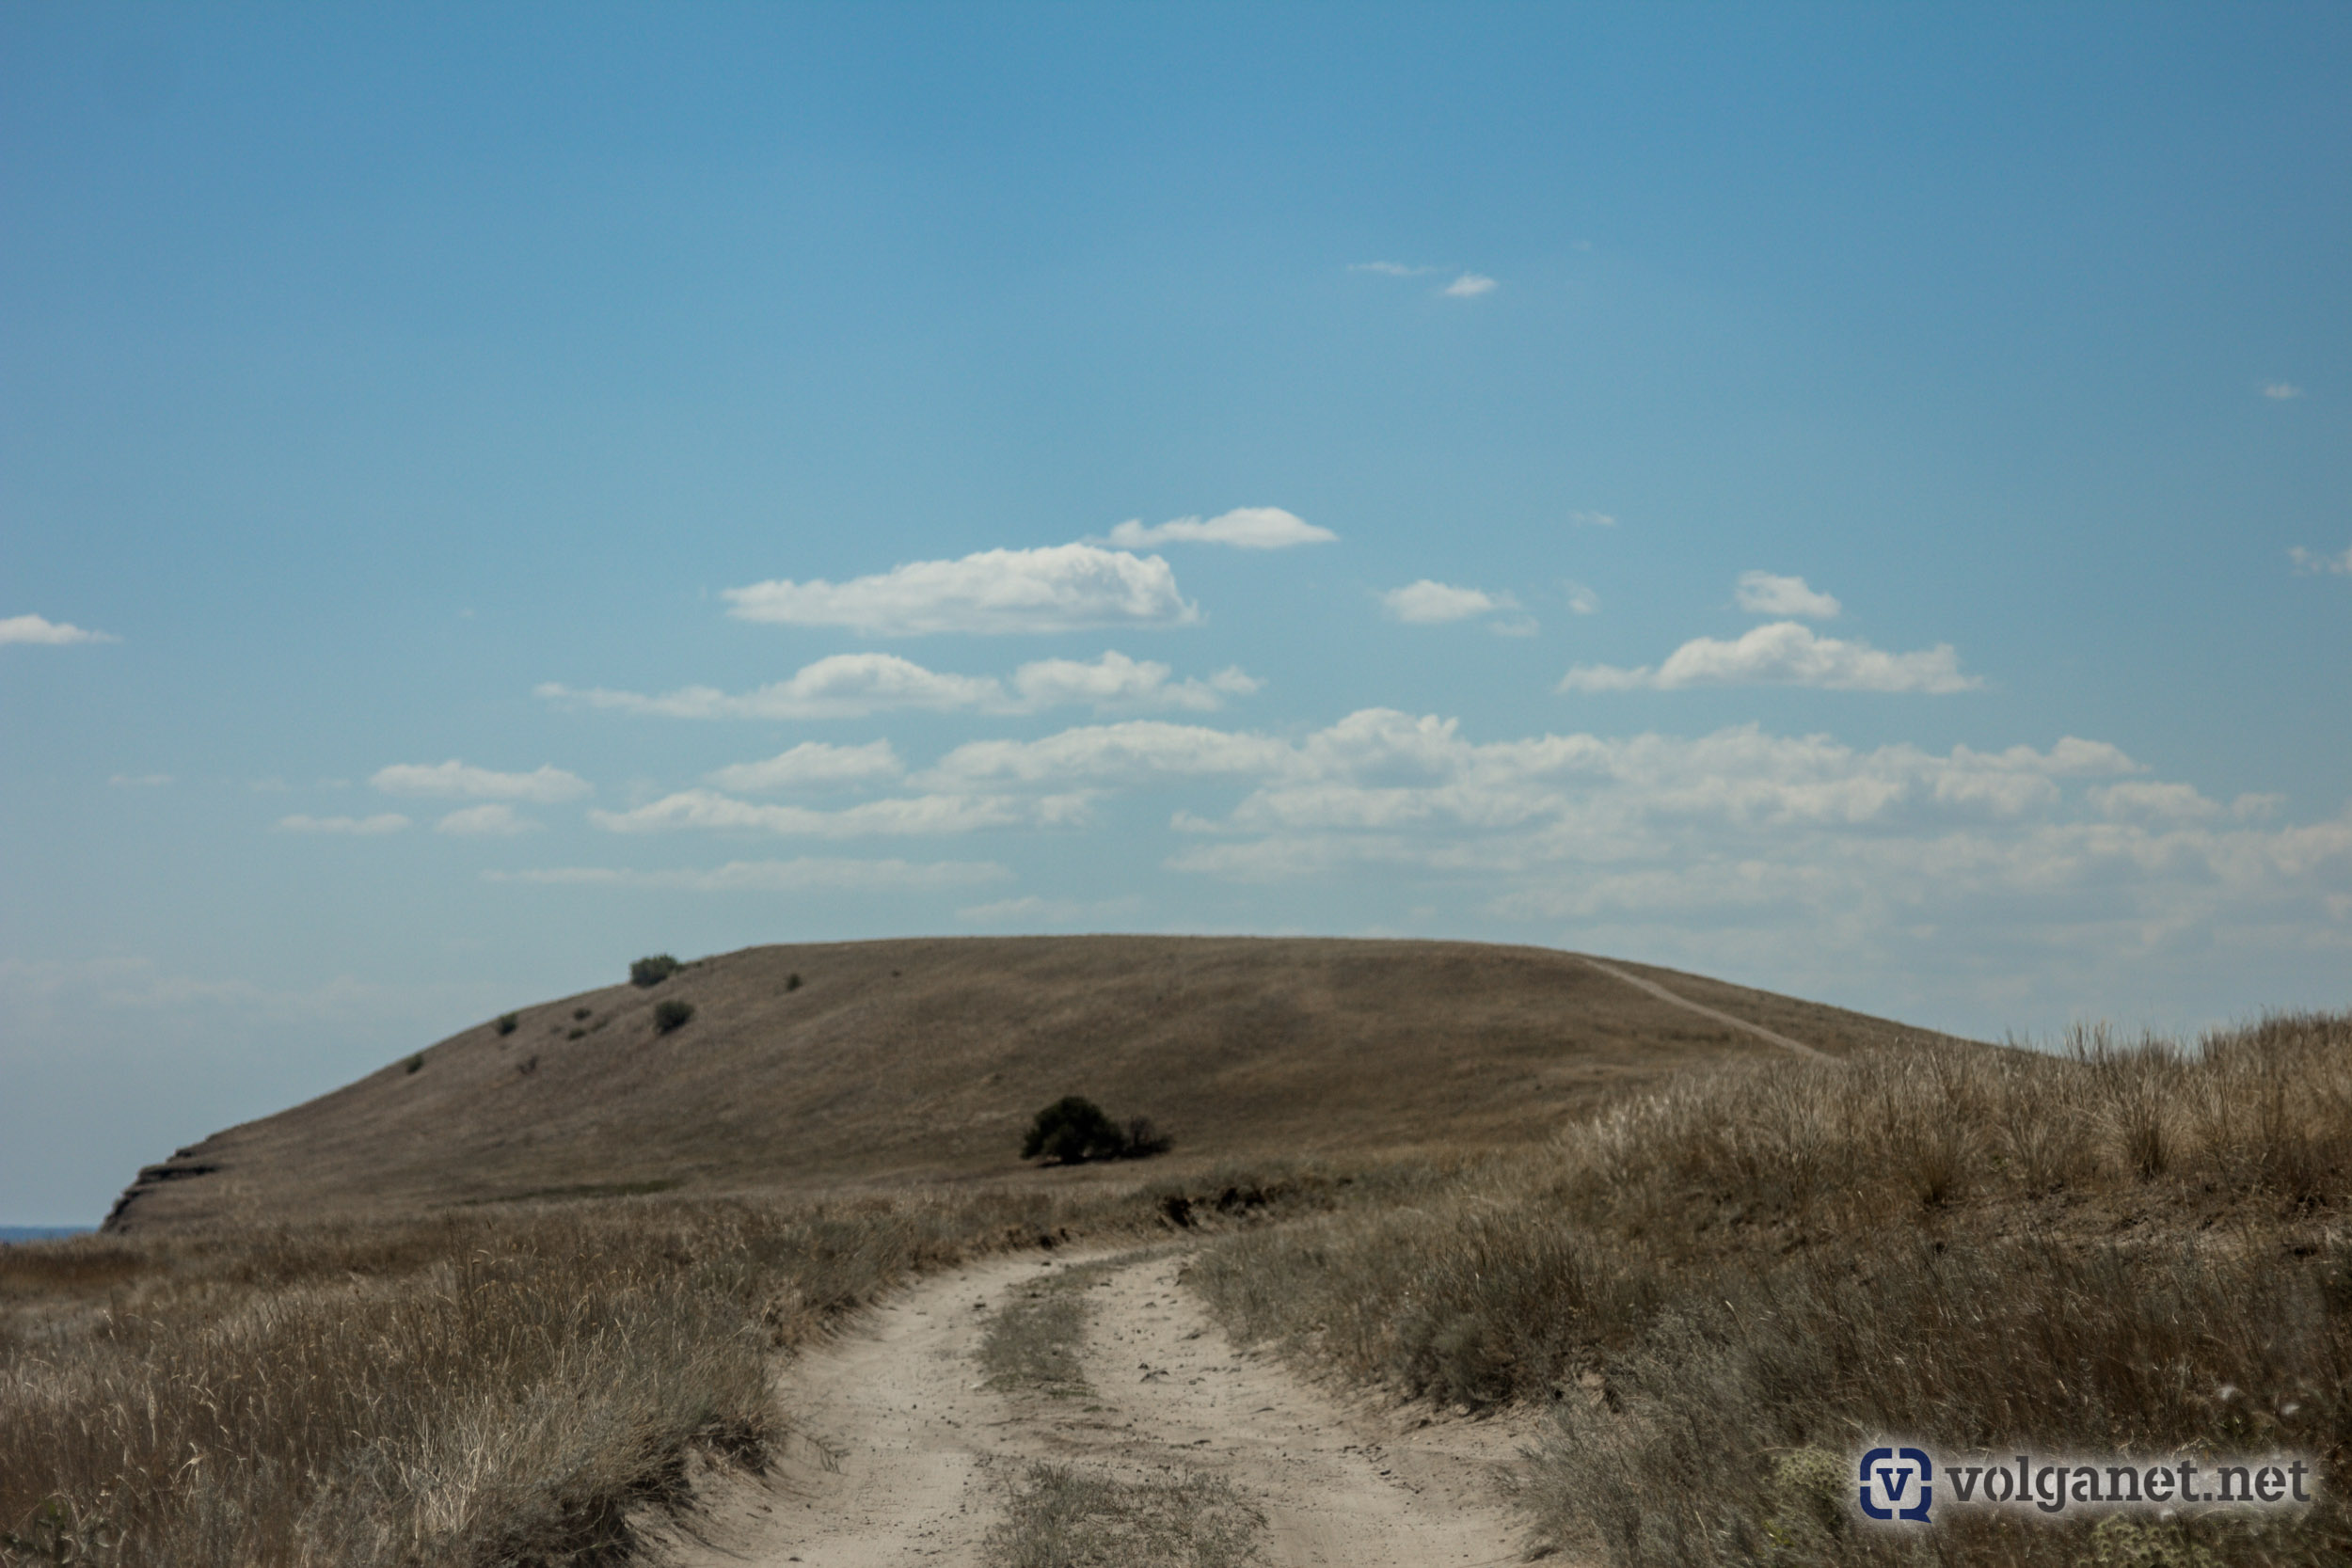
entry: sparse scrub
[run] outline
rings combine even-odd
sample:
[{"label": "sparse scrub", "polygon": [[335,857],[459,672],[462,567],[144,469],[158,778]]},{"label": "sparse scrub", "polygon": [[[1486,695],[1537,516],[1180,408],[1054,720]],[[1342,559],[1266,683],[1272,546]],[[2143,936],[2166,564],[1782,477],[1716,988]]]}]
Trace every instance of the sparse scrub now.
[{"label": "sparse scrub", "polygon": [[653,1013],[653,1020],[657,1033],[666,1035],[674,1032],[691,1021],[694,1015],[695,1010],[692,1005],[676,999],[667,999],[657,1005]]},{"label": "sparse scrub", "polygon": [[630,966],[629,978],[632,985],[642,989],[648,989],[658,985],[681,971],[684,966],[674,957],[668,954],[657,954],[635,960]]},{"label": "sparse scrub", "polygon": [[494,1024],[496,1034],[501,1037],[512,1035],[519,1026],[518,1016],[512,1011],[499,1016]]},{"label": "sparse scrub", "polygon": [[1264,1560],[1259,1550],[1266,1521],[1226,1479],[1211,1474],[1178,1469],[1163,1479],[1127,1481],[1069,1466],[1035,1463],[1007,1491],[1006,1515],[984,1541],[991,1568],[1246,1568]]},{"label": "sparse scrub", "polygon": [[[2297,1015],[2213,1036],[2194,1051],[2082,1030],[2058,1053],[1938,1047],[1863,1053],[1843,1063],[1769,1063],[1689,1080],[1570,1129],[1548,1150],[1495,1160],[1408,1206],[1348,1210],[1232,1236],[1204,1255],[1192,1277],[1236,1329],[1395,1392],[1471,1405],[1515,1399],[1552,1402],[1559,1431],[1530,1466],[1522,1497],[1551,1542],[1626,1564],[2178,1561],[2315,1565],[2352,1558],[2352,1247],[2340,1229],[2352,1196],[2352,1015]],[[2093,1530],[1940,1518],[1932,1541],[1834,1530],[1805,1499],[1820,1478],[1787,1460],[1808,1450],[1846,1457],[1867,1433],[1915,1433],[1954,1449],[2027,1444],[2051,1452],[2302,1449],[2320,1464],[2319,1505],[2258,1535],[2215,1520]]]}]

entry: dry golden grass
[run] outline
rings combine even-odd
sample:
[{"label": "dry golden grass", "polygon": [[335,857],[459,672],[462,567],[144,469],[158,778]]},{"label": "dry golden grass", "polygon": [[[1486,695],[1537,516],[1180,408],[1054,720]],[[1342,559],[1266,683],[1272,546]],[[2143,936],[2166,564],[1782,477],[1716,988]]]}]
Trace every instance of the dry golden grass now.
[{"label": "dry golden grass", "polygon": [[1149,1204],[1036,1195],[881,1198],[810,1207],[648,1200],[504,1208],[415,1222],[106,1238],[0,1249],[0,1560],[202,1566],[598,1562],[626,1554],[631,1512],[676,1500],[693,1448],[755,1463],[771,1434],[767,1362],[914,1272],[977,1250],[1067,1234],[1073,1225],[1137,1229],[1158,1223]]},{"label": "dry golden grass", "polygon": [[[1844,1064],[1782,1062],[1693,1078],[1580,1124],[1544,1152],[1498,1155],[1410,1207],[1357,1209],[1233,1237],[1194,1271],[1228,1321],[1361,1379],[1454,1402],[1545,1400],[1559,1411],[1558,1434],[1531,1465],[1524,1497],[1549,1541],[1598,1547],[1616,1564],[1948,1561],[2060,1565],[2094,1560],[2316,1564],[2352,1558],[2352,1249],[2341,1230],[2352,1192],[2352,1015],[2279,1018],[2207,1039],[2197,1052],[2085,1034],[2063,1055],[1936,1047],[1861,1053]],[[2297,1522],[2259,1533],[2226,1523],[2014,1530],[1956,1515],[1921,1538],[1855,1533],[1814,1506],[1808,1465],[1879,1433],[1911,1434],[1952,1449],[2132,1453],[2297,1448],[2320,1462],[2322,1503]]]}]

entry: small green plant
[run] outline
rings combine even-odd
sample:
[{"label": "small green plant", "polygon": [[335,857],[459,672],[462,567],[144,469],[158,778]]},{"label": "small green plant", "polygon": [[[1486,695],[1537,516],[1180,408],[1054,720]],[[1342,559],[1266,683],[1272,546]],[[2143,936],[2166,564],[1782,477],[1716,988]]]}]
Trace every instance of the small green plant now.
[{"label": "small green plant", "polygon": [[592,1016],[592,1009],[586,1006],[580,1006],[573,1009],[571,1016],[575,1022],[584,1021]]},{"label": "small green plant", "polygon": [[409,1074],[414,1074],[420,1071],[424,1064],[424,1059],[421,1053],[412,1054],[405,1065],[405,1071]]},{"label": "small green plant", "polygon": [[660,983],[680,971],[684,966],[670,954],[658,954],[640,958],[631,964],[629,974],[631,984],[642,989],[648,989]]},{"label": "small green plant", "polygon": [[803,983],[802,976],[796,972],[788,974],[786,987],[787,992],[800,989]]},{"label": "small green plant", "polygon": [[577,1040],[585,1037],[588,1031],[583,1028],[576,1027],[566,1032],[564,1038],[568,1040]]},{"label": "small green plant", "polygon": [[691,1004],[674,999],[662,1001],[654,1009],[654,1022],[658,1033],[666,1035],[681,1027],[692,1018],[695,1009]]},{"label": "small green plant", "polygon": [[509,1012],[500,1016],[495,1022],[496,1034],[501,1037],[511,1035],[516,1032],[519,1025],[519,1021],[516,1013]]}]

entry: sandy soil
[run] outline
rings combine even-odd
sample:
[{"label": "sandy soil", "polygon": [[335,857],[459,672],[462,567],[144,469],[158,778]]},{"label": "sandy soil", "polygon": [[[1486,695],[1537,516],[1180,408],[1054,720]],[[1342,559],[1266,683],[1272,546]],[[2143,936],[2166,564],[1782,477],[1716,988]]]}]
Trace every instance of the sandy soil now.
[{"label": "sandy soil", "polygon": [[1165,1474],[1174,1465],[1223,1473],[1268,1517],[1268,1560],[1281,1568],[1460,1568],[1518,1561],[1514,1532],[1492,1479],[1524,1436],[1504,1419],[1474,1420],[1349,1403],[1303,1382],[1262,1352],[1236,1352],[1179,1280],[1184,1259],[1171,1250],[1126,1263],[1096,1285],[1086,1354],[1092,1399],[998,1393],[984,1387],[973,1358],[987,1318],[1025,1278],[1089,1259],[999,1259],[928,1281],[885,1306],[850,1335],[793,1363],[779,1376],[778,1402],[797,1434],[781,1462],[761,1479],[709,1472],[693,1539],[673,1536],[660,1555],[674,1568],[731,1568],[803,1563],[815,1568],[976,1567],[1003,1487],[1031,1459],[1098,1465],[1125,1480]]}]

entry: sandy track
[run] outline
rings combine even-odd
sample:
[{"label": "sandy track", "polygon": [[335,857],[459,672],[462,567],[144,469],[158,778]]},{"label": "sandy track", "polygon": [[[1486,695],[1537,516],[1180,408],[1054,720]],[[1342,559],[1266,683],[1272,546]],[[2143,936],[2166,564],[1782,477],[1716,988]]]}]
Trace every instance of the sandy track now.
[{"label": "sandy track", "polygon": [[1342,1404],[1261,1353],[1237,1353],[1178,1280],[1182,1258],[1166,1253],[1122,1266],[1088,1292],[1095,1307],[1086,1348],[1092,1400],[1002,1394],[982,1387],[973,1355],[987,1319],[1023,1281],[1082,1259],[998,1259],[926,1281],[885,1305],[849,1335],[793,1362],[779,1378],[778,1401],[798,1434],[765,1478],[709,1471],[695,1539],[673,1538],[660,1555],[676,1568],[804,1563],[810,1568],[977,1568],[1001,1486],[1034,1458],[1100,1466],[1123,1479],[1164,1474],[1174,1465],[1223,1473],[1269,1518],[1269,1559],[1280,1568],[1460,1568],[1518,1561],[1511,1527],[1489,1476],[1516,1449],[1515,1433],[1499,1421],[1434,1421]]}]

